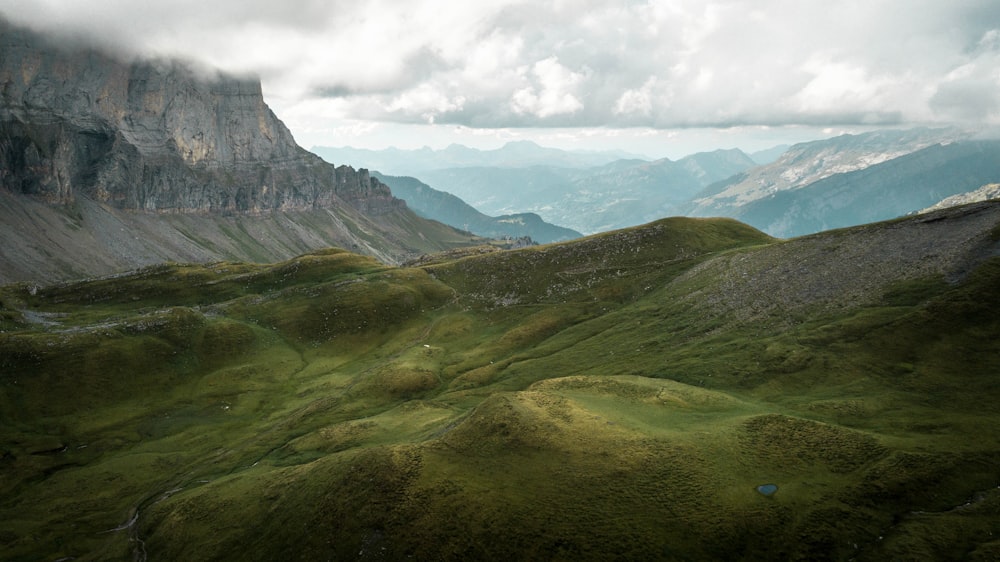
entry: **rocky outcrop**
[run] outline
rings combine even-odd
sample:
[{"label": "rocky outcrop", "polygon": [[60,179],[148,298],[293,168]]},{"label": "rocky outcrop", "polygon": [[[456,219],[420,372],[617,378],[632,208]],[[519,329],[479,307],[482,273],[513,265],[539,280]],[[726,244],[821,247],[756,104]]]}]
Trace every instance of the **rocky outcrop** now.
[{"label": "rocky outcrop", "polygon": [[424,254],[482,242],[478,238],[417,215],[366,170],[332,165],[299,147],[289,131],[264,102],[257,79],[229,76],[173,61],[127,60],[85,46],[64,44],[0,20],[0,284],[18,281],[43,283],[106,275],[166,261],[276,261],[334,245],[396,264]]},{"label": "rocky outcrop", "polygon": [[939,202],[920,211],[922,213],[928,212],[971,203],[991,200],[1000,199],[1000,183],[991,183],[974,190],[958,194],[945,198]]},{"label": "rocky outcrop", "polygon": [[388,213],[405,206],[385,185],[346,165],[335,168],[297,145],[289,131],[265,104],[258,80],[204,71],[173,61],[124,61],[90,48],[68,48],[0,20],[0,188],[54,204],[66,204],[81,196],[119,209],[174,213],[258,214],[270,211],[304,210],[348,205],[366,214]]}]

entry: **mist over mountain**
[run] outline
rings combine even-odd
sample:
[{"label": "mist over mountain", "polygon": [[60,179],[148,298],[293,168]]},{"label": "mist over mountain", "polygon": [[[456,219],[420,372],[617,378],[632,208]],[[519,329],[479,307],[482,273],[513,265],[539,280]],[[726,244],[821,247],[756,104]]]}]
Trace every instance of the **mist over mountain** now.
[{"label": "mist over mountain", "polygon": [[[785,190],[743,204],[727,214],[764,230],[776,236],[788,237],[893,218],[919,211],[951,196],[976,190],[987,184],[1000,181],[1000,141],[960,141],[945,145],[935,145],[855,171],[835,174],[793,190]],[[716,214],[714,208],[707,214]]]},{"label": "mist over mountain", "polygon": [[581,237],[581,233],[544,222],[536,213],[524,213],[491,217],[483,214],[454,195],[434,189],[415,178],[409,177],[387,176],[377,173],[373,173],[379,180],[390,186],[394,194],[407,202],[408,206],[421,216],[441,222],[485,237],[497,239],[530,237],[534,242],[541,243],[559,242]]},{"label": "mist over mountain", "polygon": [[753,161],[759,165],[764,165],[771,164],[783,155],[792,145],[783,144],[767,149],[753,152],[749,155]]},{"label": "mist over mountain", "polygon": [[677,213],[676,208],[708,185],[755,166],[754,160],[738,149],[730,149],[692,155],[676,161],[665,159],[650,162],[642,160],[618,160],[599,167],[571,169],[552,166],[537,166],[518,168],[487,167],[455,168],[426,171],[419,178],[433,187],[456,195],[486,214],[536,213],[548,222],[561,225],[586,233],[592,233],[639,224]]},{"label": "mist over mountain", "polygon": [[436,150],[428,147],[412,150],[393,148],[376,150],[347,147],[333,147],[315,146],[310,149],[330,163],[348,162],[390,175],[401,176],[420,176],[426,171],[452,168],[483,167],[518,168],[537,166],[580,168],[599,166],[621,159],[647,159],[641,156],[622,151],[569,151],[541,146],[531,141],[512,141],[496,150],[480,150],[461,145],[453,144],[444,149]]},{"label": "mist over mountain", "polygon": [[935,144],[952,142],[958,139],[967,138],[972,134],[958,129],[924,129],[887,130],[855,135],[842,135],[834,138],[798,144],[788,149],[775,161],[711,186],[695,198],[691,212],[699,216],[715,214],[728,215],[730,211],[753,200],[767,197],[777,192],[797,189],[835,174],[855,171],[908,154]]},{"label": "mist over mountain", "polygon": [[897,217],[928,207],[949,196],[975,190],[986,184],[1000,181],[997,141],[974,140],[972,134],[958,129],[915,129],[906,131],[881,131],[860,135],[849,135],[794,146],[772,164],[755,168],[708,187],[680,210],[688,216],[728,216],[745,221],[775,236],[788,237]]},{"label": "mist over mountain", "polygon": [[756,156],[772,162],[762,165],[738,149],[694,154],[677,161],[618,160],[598,167],[576,168],[542,165],[444,168],[422,171],[419,179],[436,189],[455,195],[486,214],[535,213],[548,222],[564,225],[589,234],[641,223],[672,215],[703,216],[726,216],[745,221],[775,236],[788,237],[901,216],[937,203],[946,197],[975,190],[984,185],[1000,181],[992,140],[979,140],[973,132],[955,128],[921,128],[906,130],[883,130],[779,147]]},{"label": "mist over mountain", "polygon": [[[169,60],[122,60],[83,45],[65,46],[0,20],[0,188],[5,194],[0,219],[5,248],[0,258],[1,281],[31,279],[44,281],[99,274],[164,260],[280,259],[334,243],[394,262],[455,244],[463,235],[416,217],[384,184],[349,166],[334,167],[296,145],[288,130],[264,102],[258,80],[229,76]],[[273,224],[273,230],[253,235],[228,223],[252,216],[264,217],[257,225]],[[206,217],[181,230],[174,215]],[[288,229],[281,213],[305,213]],[[260,237],[284,241],[253,250]],[[93,243],[74,243],[89,237]],[[31,256],[52,256],[48,261]]]}]

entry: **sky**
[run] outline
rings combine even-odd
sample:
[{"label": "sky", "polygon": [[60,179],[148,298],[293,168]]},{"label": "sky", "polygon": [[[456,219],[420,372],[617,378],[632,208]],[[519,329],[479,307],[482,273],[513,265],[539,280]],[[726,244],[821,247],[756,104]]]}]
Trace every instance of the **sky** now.
[{"label": "sky", "polygon": [[442,148],[452,143],[493,149],[513,139],[568,149],[617,149],[654,157],[678,157],[702,150],[737,147],[747,150],[881,128],[952,125],[996,127],[1000,122],[1000,3],[995,0],[526,0],[281,0],[164,0],[156,2],[116,0],[0,0],[0,12],[13,22],[99,42],[102,46],[135,55],[181,57],[236,73],[253,73],[261,78],[265,99],[303,146]]}]

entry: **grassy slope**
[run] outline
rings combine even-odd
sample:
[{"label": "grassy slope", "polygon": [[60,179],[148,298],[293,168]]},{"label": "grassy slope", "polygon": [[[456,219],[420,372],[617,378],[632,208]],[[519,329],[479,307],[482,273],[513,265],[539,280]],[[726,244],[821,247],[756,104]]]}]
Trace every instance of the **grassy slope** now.
[{"label": "grassy slope", "polygon": [[[818,297],[793,307],[734,306],[743,293],[731,282],[735,263],[766,270],[773,256],[823,255],[844,250],[860,230],[779,243],[733,220],[672,219],[571,243],[472,256],[411,269],[391,268],[340,250],[312,254],[272,266],[230,264],[157,266],[125,277],[52,287],[31,294],[25,286],[7,286],[0,294],[0,540],[7,559],[61,558],[246,559],[463,559],[508,557],[553,559],[994,558],[1000,548],[1000,482],[996,373],[1000,372],[1000,262],[989,260],[961,280],[919,268],[881,277],[843,307],[829,307]],[[754,490],[767,482],[780,488],[771,498]]]}]

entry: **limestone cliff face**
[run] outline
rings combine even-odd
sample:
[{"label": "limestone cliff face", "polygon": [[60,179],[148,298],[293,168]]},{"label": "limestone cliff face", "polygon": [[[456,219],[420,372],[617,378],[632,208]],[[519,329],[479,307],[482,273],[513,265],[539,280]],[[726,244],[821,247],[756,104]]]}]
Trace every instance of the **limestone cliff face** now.
[{"label": "limestone cliff face", "polygon": [[0,21],[0,162],[0,187],[54,204],[67,204],[81,195],[119,209],[158,212],[253,214],[276,210],[303,210],[348,205],[367,214],[389,213],[406,205],[364,170],[331,166],[298,146],[283,123],[266,107],[258,80],[198,71],[174,61],[122,61],[89,48],[59,46],[33,33]]}]

